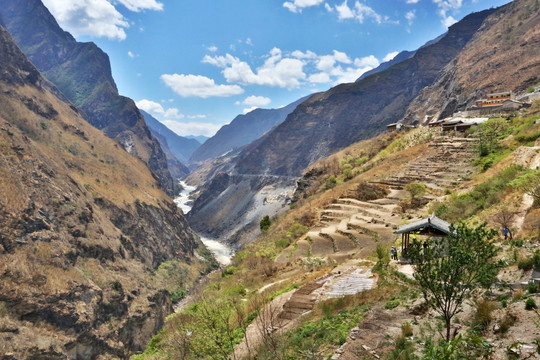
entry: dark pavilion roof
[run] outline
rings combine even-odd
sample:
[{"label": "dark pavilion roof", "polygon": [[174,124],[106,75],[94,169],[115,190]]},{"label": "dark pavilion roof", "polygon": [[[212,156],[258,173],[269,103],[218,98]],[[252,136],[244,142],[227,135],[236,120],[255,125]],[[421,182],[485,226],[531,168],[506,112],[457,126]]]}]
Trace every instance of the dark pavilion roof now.
[{"label": "dark pavilion roof", "polygon": [[433,215],[430,217],[418,220],[414,222],[401,226],[396,232],[396,234],[401,234],[423,229],[427,227],[430,227],[434,229],[438,230],[447,234],[451,234],[450,228],[451,224]]}]

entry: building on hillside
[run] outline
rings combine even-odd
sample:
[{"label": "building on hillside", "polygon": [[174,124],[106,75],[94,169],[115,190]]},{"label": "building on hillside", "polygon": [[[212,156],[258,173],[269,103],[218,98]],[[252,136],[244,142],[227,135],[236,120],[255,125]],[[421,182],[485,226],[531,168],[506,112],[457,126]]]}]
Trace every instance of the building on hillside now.
[{"label": "building on hillside", "polygon": [[477,126],[482,123],[488,120],[490,118],[484,117],[481,118],[453,118],[445,120],[441,123],[441,129],[444,133],[444,131],[451,131],[451,130],[463,132],[473,126]]},{"label": "building on hillside", "polygon": [[488,107],[498,106],[502,105],[505,101],[510,99],[511,100],[515,98],[515,95],[511,92],[503,92],[499,93],[496,93],[488,94],[486,99],[481,99],[476,101],[475,106],[475,107],[479,108]]},{"label": "building on hillside", "polygon": [[436,120],[432,121],[427,125],[430,127],[437,127],[441,126],[444,121],[449,119],[439,119],[441,120]]},{"label": "building on hillside", "polygon": [[411,234],[425,236],[433,238],[436,237],[447,237],[451,232],[451,224],[444,220],[433,215],[402,226],[394,233],[402,235],[401,250],[401,262],[408,262],[407,255],[407,249],[411,246],[410,237]]},{"label": "building on hillside", "polygon": [[403,126],[403,124],[401,123],[392,123],[387,125],[387,130],[388,132],[399,131]]}]

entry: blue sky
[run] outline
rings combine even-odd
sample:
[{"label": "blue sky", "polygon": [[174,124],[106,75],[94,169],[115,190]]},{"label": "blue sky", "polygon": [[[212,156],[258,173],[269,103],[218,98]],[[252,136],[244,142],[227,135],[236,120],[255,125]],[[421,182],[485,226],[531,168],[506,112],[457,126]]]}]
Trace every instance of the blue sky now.
[{"label": "blue sky", "polygon": [[279,108],[311,93],[325,90],[339,83],[353,81],[366,71],[389,59],[402,50],[413,50],[446,31],[447,27],[471,12],[506,4],[507,0],[240,0],[42,0],[63,27],[81,41],[93,41],[110,55],[114,78],[121,94],[133,98],[139,107],[149,112],[180,135],[212,135],[223,125],[230,122],[235,116],[256,107]]}]

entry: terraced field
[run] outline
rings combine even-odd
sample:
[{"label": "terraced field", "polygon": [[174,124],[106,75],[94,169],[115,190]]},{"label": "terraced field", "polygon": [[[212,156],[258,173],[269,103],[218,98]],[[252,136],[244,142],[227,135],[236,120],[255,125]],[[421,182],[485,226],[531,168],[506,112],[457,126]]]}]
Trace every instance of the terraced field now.
[{"label": "terraced field", "polygon": [[472,174],[476,170],[470,164],[475,148],[475,139],[446,136],[435,136],[429,145],[428,150],[404,165],[394,173],[375,183],[388,187],[390,191],[386,197],[377,200],[363,201],[348,197],[339,198],[319,212],[319,222],[309,230],[307,234],[282,252],[275,261],[279,266],[302,259],[306,260],[317,259],[338,263],[351,258],[360,258],[373,253],[378,243],[387,244],[392,243],[396,237],[394,231],[407,220],[413,220],[410,214],[404,217],[399,206],[400,201],[408,199],[410,194],[402,189],[409,183],[416,182],[424,184],[432,191],[431,199],[447,189],[452,188]]}]

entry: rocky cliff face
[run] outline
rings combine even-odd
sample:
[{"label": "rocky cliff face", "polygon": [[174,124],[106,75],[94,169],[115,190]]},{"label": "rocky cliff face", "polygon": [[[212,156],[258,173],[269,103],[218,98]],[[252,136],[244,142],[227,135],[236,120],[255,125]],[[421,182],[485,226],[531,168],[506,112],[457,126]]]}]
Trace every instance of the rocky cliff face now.
[{"label": "rocky cliff face", "polygon": [[81,109],[85,117],[92,125],[104,131],[106,135],[119,141],[128,152],[142,159],[158,177],[163,188],[170,195],[175,193],[176,182],[172,178],[167,168],[167,160],[158,142],[151,134],[142,116],[131,99],[119,95],[112,75],[108,56],[93,43],[79,43],[68,33],[63,31],[50,13],[40,0],[3,0],[0,9],[0,17],[18,45],[37,68],[48,79],[76,106]]},{"label": "rocky cliff face", "polygon": [[[170,277],[178,273],[183,286],[188,286],[202,266],[194,255],[198,240],[173,202],[160,188],[158,182],[143,162],[127,153],[121,146],[87,123],[74,106],[64,102],[54,94],[54,86],[45,80],[14,43],[6,30],[0,26],[0,353],[11,359],[85,359],[125,357],[143,348],[171,311],[171,292],[179,286],[178,281],[171,283]],[[168,264],[168,272],[161,271],[163,263]]]},{"label": "rocky cliff face", "polygon": [[209,139],[194,152],[190,160],[193,163],[200,163],[206,160],[220,156],[231,151],[236,151],[259,138],[274,127],[282,123],[291,112],[295,109],[297,105],[308,98],[304,97],[284,107],[277,109],[256,109],[246,114],[237,116],[231,123],[222,127],[214,136]]},{"label": "rocky cliff face", "polygon": [[540,82],[540,4],[535,0],[517,0],[498,10],[485,21],[469,43],[464,48],[441,72],[434,83],[423,90],[408,108],[404,118],[404,122],[424,122],[428,112],[436,118],[443,118],[474,104],[475,100],[483,98],[489,93],[508,91],[520,92]]},{"label": "rocky cliff face", "polygon": [[374,74],[354,83],[340,85],[322,93],[316,94],[298,106],[287,118],[285,122],[280,125],[256,146],[248,148],[240,156],[237,166],[238,173],[249,174],[300,175],[308,165],[319,159],[362,139],[367,138],[383,130],[387,124],[397,121],[402,118],[408,105],[420,92],[423,88],[432,84],[442,69],[455,58],[480,27],[484,20],[495,10],[487,10],[470,15],[451,27],[446,35],[437,42],[419,49],[413,57],[397,64],[384,71]]}]

